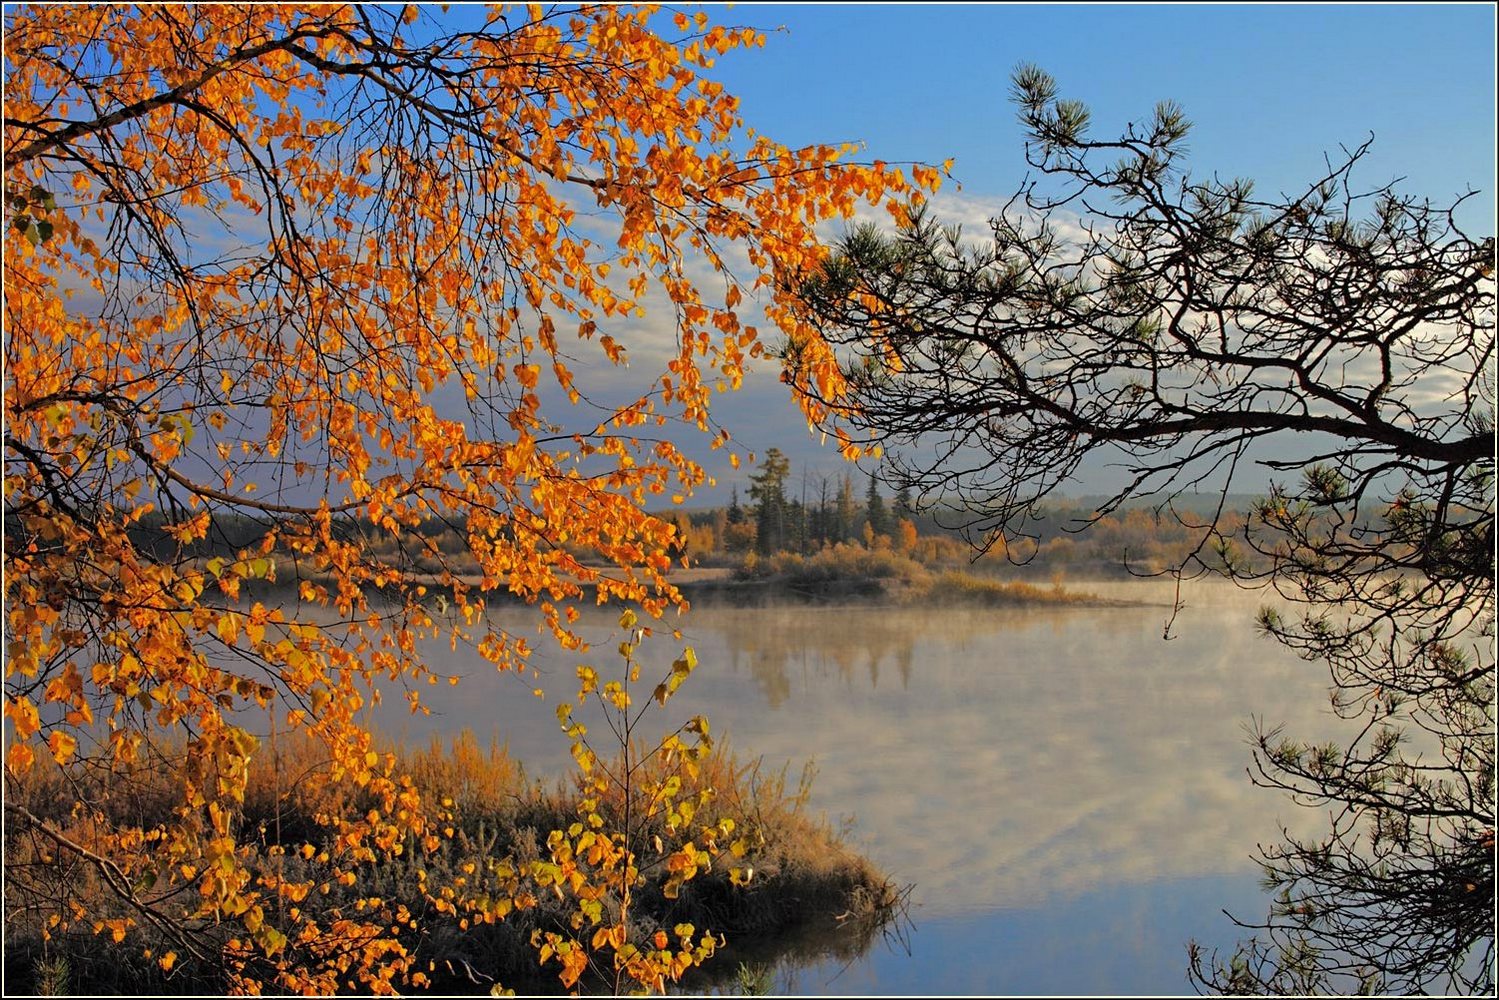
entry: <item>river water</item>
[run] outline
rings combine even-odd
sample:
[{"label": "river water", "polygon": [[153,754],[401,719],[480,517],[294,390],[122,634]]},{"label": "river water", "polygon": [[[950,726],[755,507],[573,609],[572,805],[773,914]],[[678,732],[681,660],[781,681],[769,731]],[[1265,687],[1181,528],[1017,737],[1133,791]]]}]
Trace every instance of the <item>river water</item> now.
[{"label": "river water", "polygon": [[[1257,844],[1277,841],[1281,827],[1315,833],[1326,817],[1249,782],[1246,726],[1253,715],[1280,724],[1299,738],[1333,739],[1340,729],[1328,706],[1326,674],[1256,634],[1252,614],[1262,598],[1216,582],[1188,585],[1169,640],[1162,639],[1172,588],[1134,582],[1086,588],[1138,604],[1105,607],[1039,606],[1011,609],[834,607],[702,608],[676,621],[683,639],[659,633],[642,647],[648,684],[689,644],[701,663],[656,726],[661,730],[701,711],[740,755],[763,755],[766,768],[815,762],[812,802],[897,882],[914,884],[909,925],[856,960],[784,960],[775,967],[776,992],[823,994],[1178,994],[1191,992],[1185,976],[1187,939],[1228,950],[1239,935],[1221,910],[1259,919],[1267,906],[1251,856]],[[370,719],[384,733],[413,742],[467,728],[483,739],[495,733],[537,778],[566,773],[570,757],[551,708],[576,690],[576,664],[587,661],[612,677],[619,632],[612,614],[583,619],[594,650],[564,654],[537,637],[536,675],[497,674],[464,647],[433,646],[434,667],[464,676],[460,685],[423,692],[432,716],[410,717],[396,698]],[[501,625],[528,635],[536,615],[519,608],[493,612]]]}]

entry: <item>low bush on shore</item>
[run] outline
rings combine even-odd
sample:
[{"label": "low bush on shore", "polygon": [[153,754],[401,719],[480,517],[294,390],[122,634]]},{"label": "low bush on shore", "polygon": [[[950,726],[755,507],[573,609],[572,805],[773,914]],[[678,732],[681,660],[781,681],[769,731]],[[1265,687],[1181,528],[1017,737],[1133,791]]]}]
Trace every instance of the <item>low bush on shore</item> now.
[{"label": "low bush on shore", "polygon": [[[317,887],[296,903],[298,920],[331,929],[356,912],[363,923],[387,925],[423,975],[401,992],[486,993],[497,984],[525,992],[561,992],[556,966],[540,962],[536,941],[548,932],[568,933],[576,905],[541,886],[521,886],[517,905],[498,920],[490,903],[551,858],[550,840],[580,819],[580,792],[573,782],[547,787],[529,779],[504,747],[464,733],[445,743],[390,750],[420,792],[449,802],[453,826],[434,851],[409,843],[359,864],[353,879],[333,869],[323,817],[363,807],[357,784],[307,780],[327,765],[310,739],[267,744],[251,771],[240,823],[249,869]],[[807,945],[839,954],[861,946],[900,910],[904,896],[866,860],[847,850],[833,829],[806,811],[810,777],[789,788],[785,771],[766,773],[720,746],[698,764],[696,775],[682,774],[683,800],[696,803],[693,826],[736,824],[744,856],[709,867],[675,891],[667,889],[667,862],[675,836],[666,813],[635,809],[629,842],[646,881],[632,890],[628,914],[629,939],[645,942],[687,924],[718,936],[725,956],[770,953],[782,946]],[[215,994],[233,989],[224,964],[184,955],[163,969],[161,958],[178,946],[169,926],[194,924],[191,890],[157,898],[135,886],[165,923],[155,922],[127,904],[96,874],[87,918],[52,921],[58,866],[85,865],[12,811],[5,834],[6,980],[13,988],[36,993]],[[6,787],[7,801],[87,849],[94,818],[58,813],[55,803],[87,797],[115,825],[128,821],[146,830],[163,820],[171,792],[111,796],[107,775],[64,775],[57,767],[37,767],[26,780]],[[693,974],[698,986],[733,982],[738,965],[726,957]],[[604,797],[594,805],[609,829],[625,829],[623,793]],[[241,947],[226,930],[196,926],[195,937],[216,943],[224,955]],[[591,967],[577,986],[587,991],[610,989],[612,970]],[[655,758],[641,772],[641,788],[668,777]],[[617,892],[600,900],[606,916],[618,918],[621,899]],[[94,786],[72,795],[79,781]],[[267,905],[293,906],[285,898]]]}]

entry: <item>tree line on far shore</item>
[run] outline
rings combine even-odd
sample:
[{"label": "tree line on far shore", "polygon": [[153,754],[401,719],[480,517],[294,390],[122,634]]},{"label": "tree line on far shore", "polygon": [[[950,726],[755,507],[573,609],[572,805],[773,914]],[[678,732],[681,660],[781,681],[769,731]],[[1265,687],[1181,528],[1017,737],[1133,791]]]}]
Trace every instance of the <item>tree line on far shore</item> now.
[{"label": "tree line on far shore", "polygon": [[[797,474],[779,448],[767,450],[743,493],[734,485],[727,505],[658,512],[657,516],[675,527],[677,543],[672,552],[679,565],[740,568],[781,553],[807,556],[838,547],[895,553],[928,566],[968,566],[992,575],[1071,575],[1154,574],[1179,564],[1194,549],[1209,566],[1244,554],[1218,551],[1204,545],[1204,532],[1192,530],[1191,523],[1141,504],[1100,515],[1086,498],[1056,498],[1038,509],[1024,536],[998,537],[979,559],[959,528],[965,512],[914,502],[909,488],[883,494],[878,472],[847,471],[837,476]],[[478,564],[469,551],[465,524],[432,516],[399,536],[381,532],[358,516],[335,519],[335,535],[384,550],[416,572],[478,572]],[[197,559],[232,558],[258,550],[267,534],[277,528],[273,518],[217,513],[205,536],[190,545]],[[178,547],[161,515],[148,514],[130,527],[133,543],[146,549]],[[284,582],[306,575],[288,560],[278,559],[274,577]]]},{"label": "tree line on far shore", "polygon": [[1157,573],[1179,562],[1195,549],[1210,566],[1243,555],[1238,552],[1213,552],[1203,545],[1205,533],[1193,530],[1190,523],[1142,505],[1101,514],[1085,500],[1057,499],[1038,509],[1025,534],[994,538],[980,559],[959,529],[967,513],[915,502],[907,486],[886,497],[878,472],[867,473],[861,490],[853,471],[834,476],[796,475],[788,459],[778,448],[769,448],[743,497],[734,486],[729,505],[663,514],[678,528],[678,555],[693,564],[734,565],[779,553],[807,555],[841,545],[893,551],[927,564],[964,564],[972,562],[993,573],[1058,572],[1117,573]]}]

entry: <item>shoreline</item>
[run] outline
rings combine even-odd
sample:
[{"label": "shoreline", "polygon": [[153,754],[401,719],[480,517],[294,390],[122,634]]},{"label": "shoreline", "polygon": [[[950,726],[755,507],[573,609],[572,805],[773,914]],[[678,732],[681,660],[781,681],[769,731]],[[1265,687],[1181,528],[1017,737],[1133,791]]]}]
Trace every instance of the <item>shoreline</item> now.
[{"label": "shoreline", "polygon": [[[1049,581],[1042,583],[949,570],[932,572],[927,579],[863,574],[836,575],[784,573],[747,577],[731,567],[696,567],[673,570],[666,579],[692,607],[753,607],[826,605],[918,607],[1067,607],[1084,608],[1168,607],[1169,601],[1107,597],[1089,590],[1090,582]],[[453,574],[449,583],[436,576],[410,576],[406,582],[412,587],[426,587],[427,597],[451,592],[455,584],[482,596],[493,606],[527,606],[536,603],[501,586],[482,591],[482,577],[475,574]],[[325,586],[329,581],[316,574],[268,581],[244,581],[241,597],[266,597],[285,592],[294,593],[303,581]],[[574,579],[583,592],[575,600],[581,604],[596,603],[597,585]],[[368,592],[394,597],[396,593],[388,587],[367,587]]]}]

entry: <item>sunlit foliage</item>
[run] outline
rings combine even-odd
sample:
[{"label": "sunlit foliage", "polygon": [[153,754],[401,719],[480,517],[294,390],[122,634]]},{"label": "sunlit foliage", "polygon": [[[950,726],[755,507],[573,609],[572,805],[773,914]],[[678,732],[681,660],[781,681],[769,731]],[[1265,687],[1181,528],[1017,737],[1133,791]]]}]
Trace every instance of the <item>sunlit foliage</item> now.
[{"label": "sunlit foliage", "polygon": [[[169,822],[143,827],[108,820],[107,803],[81,793],[56,823],[7,798],[7,820],[49,838],[58,858],[105,881],[131,914],[94,929],[123,942],[135,924],[154,923],[177,941],[159,968],[189,959],[227,962],[239,991],[384,991],[422,982],[391,930],[411,918],[377,898],[347,907],[331,925],[303,919],[295,903],[319,886],[249,867],[239,820],[248,767],[267,726],[307,731],[328,750],[326,779],[361,789],[364,811],[324,816],[333,840],[328,877],[353,886],[371,858],[436,849],[452,826],[360,725],[379,680],[419,708],[425,637],[472,644],[501,670],[523,668],[530,646],[486,624],[486,594],[503,590],[529,601],[565,648],[584,648],[573,626],[580,600],[636,605],[648,621],[682,603],[665,576],[677,529],[645,513],[647,500],[689,494],[706,475],[664,437],[663,425],[694,427],[722,448],[729,436],[708,417],[712,393],[736,387],[762,342],[755,315],[801,339],[781,278],[816,266],[818,222],[909,193],[912,183],[891,166],[847,166],[849,148],[787,148],[743,125],[734,99],[704,71],[730,51],[763,43],[755,33],[710,25],[707,16],[613,7],[470,10],[329,6],[205,5],[11,7],[5,21],[5,540],[7,783],[43,754],[119,797],[140,774],[171,769],[180,797]],[[577,898],[579,925],[537,941],[571,986],[594,951],[611,954],[625,980],[656,989],[709,950],[699,928],[639,947],[588,902],[604,883],[632,876],[627,831],[558,831],[539,865],[499,883],[472,917],[497,917],[543,890]],[[443,554],[416,526],[436,517],[460,529],[481,572],[463,578],[443,568]],[[91,922],[64,879],[53,897],[25,900],[55,927]],[[684,819],[682,877],[705,863],[704,839]],[[801,371],[833,393],[840,376],[831,359],[804,358]],[[666,347],[660,371],[624,372],[630,357]],[[638,335],[648,322],[671,327],[663,346]],[[937,175],[920,167],[913,182],[933,188]],[[224,522],[256,527],[229,539]]]}]

